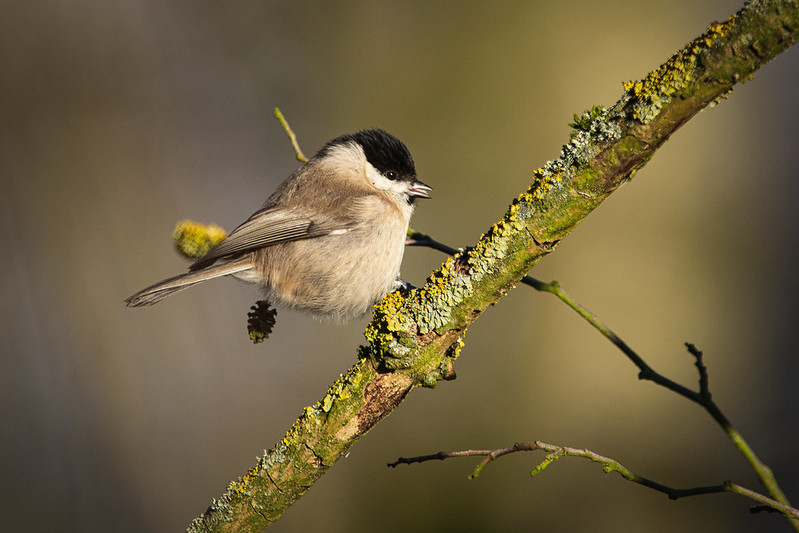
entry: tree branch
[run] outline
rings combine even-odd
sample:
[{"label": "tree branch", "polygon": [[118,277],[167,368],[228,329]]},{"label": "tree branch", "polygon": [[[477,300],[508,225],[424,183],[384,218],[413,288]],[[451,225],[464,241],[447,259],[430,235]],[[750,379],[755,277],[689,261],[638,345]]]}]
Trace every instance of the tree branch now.
[{"label": "tree branch", "polygon": [[[639,369],[639,379],[651,381],[702,406],[721,427],[751,467],[760,481],[772,497],[786,506],[790,506],[789,500],[781,489],[771,469],[760,460],[751,447],[713,400],[709,388],[708,373],[703,361],[703,353],[690,343],[685,343],[687,349],[694,357],[699,376],[699,391],[694,391],[659,374],[651,367],[617,335],[594,315],[581,306],[565,293],[557,282],[547,283],[537,282],[541,290],[554,294],[580,315],[622,351]],[[799,522],[793,524],[794,528],[799,532]]]},{"label": "tree branch", "polygon": [[[738,494],[776,511],[792,519],[799,519],[799,510],[729,481],[716,485],[679,489],[667,486],[634,473],[615,460],[598,454],[588,449],[581,449],[544,443],[540,441],[516,443],[511,446],[494,450],[468,450],[448,452],[441,452],[434,454],[407,458],[401,457],[386,466],[395,467],[401,464],[410,464],[436,460],[444,460],[456,457],[471,457],[480,456],[485,457],[475,468],[468,479],[473,479],[479,476],[485,466],[492,461],[506,455],[519,452],[540,450],[549,452],[543,461],[531,471],[531,477],[539,474],[547,467],[561,457],[570,456],[585,458],[602,465],[604,473],[616,472],[625,479],[660,492],[675,500],[680,498],[700,495],[727,492]],[[753,510],[758,511],[760,506]]]},{"label": "tree branch", "polygon": [[799,31],[799,7],[790,0],[754,1],[725,23],[715,24],[640,82],[627,84],[620,100],[610,108],[585,115],[576,122],[573,137],[563,149],[561,157],[536,170],[529,188],[514,200],[502,219],[486,232],[475,246],[457,254],[430,275],[424,288],[388,294],[376,307],[375,316],[365,332],[369,345],[358,349],[359,362],[333,384],[320,401],[306,409],[283,439],[190,525],[189,531],[259,531],[275,520],[371,428],[398,406],[414,386],[429,386],[454,376],[453,363],[459,354],[466,329],[484,310],[504,296],[538,261],[553,250],[596,206],[643,167],[670,135],[702,109],[726,95],[737,82],[748,79],[760,67],[793,44]]},{"label": "tree branch", "polygon": [[[639,379],[649,380],[702,406],[724,430],[754,471],[758,478],[774,499],[727,482],[723,485],[690,489],[674,489],[647,479],[636,476],[619,465],[615,468],[624,478],[665,493],[673,500],[683,496],[719,492],[734,492],[748,497],[782,513],[789,517],[799,518],[794,509],[780,487],[771,469],[760,460],[743,437],[732,425],[713,400],[709,387],[708,371],[703,361],[703,353],[690,343],[685,343],[687,349],[694,357],[699,376],[699,391],[695,392],[669,379],[655,371],[617,335],[594,315],[578,304],[562,290],[558,282],[545,283],[528,277],[530,285],[540,290],[554,294],[579,314],[622,351],[639,369]],[[493,450],[470,450],[455,452],[446,452],[409,458],[400,458],[387,466],[394,467],[400,464],[408,464],[436,459],[443,460],[453,457],[472,456],[486,456],[469,478],[475,478],[489,461],[510,453],[543,449],[550,451],[545,444],[536,441],[535,443],[517,443],[510,447]],[[565,453],[565,455],[582,455],[598,462],[611,461],[586,450],[575,450],[583,453]],[[532,473],[536,474],[559,456],[552,455]],[[791,520],[792,527],[799,532],[799,521]],[[420,240],[415,244],[434,240],[428,237]],[[571,448],[553,447],[560,449],[576,451]]]}]

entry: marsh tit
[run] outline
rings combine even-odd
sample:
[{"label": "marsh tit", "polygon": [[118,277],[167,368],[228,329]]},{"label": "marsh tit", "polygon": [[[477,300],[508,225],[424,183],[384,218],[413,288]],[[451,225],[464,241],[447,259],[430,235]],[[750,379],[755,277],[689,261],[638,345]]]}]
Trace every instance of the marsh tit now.
[{"label": "marsh tit", "polygon": [[383,296],[396,288],[409,222],[416,198],[429,198],[430,187],[416,179],[415,165],[409,150],[398,138],[381,129],[368,129],[333,139],[281,184],[260,209],[228,235],[220,244],[190,266],[188,273],[164,280],[125,299],[126,305],[134,307],[151,305],[174,293],[208,280],[225,276],[260,285],[272,304],[308,312],[318,317],[344,321],[364,314]]}]

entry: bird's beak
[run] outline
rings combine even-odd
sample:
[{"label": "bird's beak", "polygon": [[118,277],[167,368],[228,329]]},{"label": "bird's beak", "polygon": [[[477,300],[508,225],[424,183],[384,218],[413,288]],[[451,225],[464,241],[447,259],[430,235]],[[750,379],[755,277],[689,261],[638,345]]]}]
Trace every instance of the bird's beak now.
[{"label": "bird's beak", "polygon": [[409,195],[412,197],[427,198],[427,199],[431,198],[428,193],[433,188],[419,181],[415,181],[412,185],[409,190]]}]

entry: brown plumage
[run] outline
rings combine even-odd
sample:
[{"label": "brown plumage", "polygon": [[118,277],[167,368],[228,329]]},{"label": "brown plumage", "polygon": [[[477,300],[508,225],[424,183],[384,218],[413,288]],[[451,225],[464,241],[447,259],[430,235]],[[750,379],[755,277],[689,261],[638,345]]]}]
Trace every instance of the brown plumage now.
[{"label": "brown plumage", "polygon": [[307,311],[319,317],[344,321],[363,314],[382,296],[396,287],[406,234],[416,197],[428,198],[429,187],[417,180],[412,157],[400,140],[385,131],[373,129],[339,137],[326,144],[318,153],[283,182],[263,206],[208,254],[191,265],[188,273],[165,280],[128,298],[125,304],[135,307],[155,304],[170,294],[216,277],[229,276],[259,285],[264,289],[267,299],[275,305]]}]

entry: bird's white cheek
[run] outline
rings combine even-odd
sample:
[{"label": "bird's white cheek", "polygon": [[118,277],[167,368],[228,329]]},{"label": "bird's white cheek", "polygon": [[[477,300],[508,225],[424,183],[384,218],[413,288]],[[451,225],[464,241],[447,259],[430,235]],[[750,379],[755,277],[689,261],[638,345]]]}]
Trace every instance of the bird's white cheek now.
[{"label": "bird's white cheek", "polygon": [[387,178],[368,162],[366,164],[366,173],[367,177],[370,181],[377,189],[388,192],[399,198],[402,197],[407,197],[409,187],[407,182],[399,180],[391,180]]},{"label": "bird's white cheek", "polygon": [[395,207],[398,208],[402,216],[402,220],[397,224],[404,225],[402,232],[406,231],[414,208],[412,204],[408,202],[408,187],[407,182],[401,181],[393,181],[388,179],[367,163],[367,176],[375,187],[390,194],[395,200]]}]

